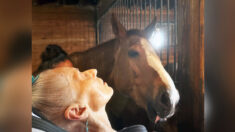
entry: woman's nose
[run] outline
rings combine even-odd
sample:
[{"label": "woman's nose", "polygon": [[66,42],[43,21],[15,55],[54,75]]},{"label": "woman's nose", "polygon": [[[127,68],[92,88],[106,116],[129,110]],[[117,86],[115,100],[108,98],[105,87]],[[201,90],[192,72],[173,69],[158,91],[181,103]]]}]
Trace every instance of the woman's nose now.
[{"label": "woman's nose", "polygon": [[87,76],[88,73],[89,77],[93,77],[92,78],[97,76],[97,70],[95,69],[92,69],[88,70],[85,72]]}]

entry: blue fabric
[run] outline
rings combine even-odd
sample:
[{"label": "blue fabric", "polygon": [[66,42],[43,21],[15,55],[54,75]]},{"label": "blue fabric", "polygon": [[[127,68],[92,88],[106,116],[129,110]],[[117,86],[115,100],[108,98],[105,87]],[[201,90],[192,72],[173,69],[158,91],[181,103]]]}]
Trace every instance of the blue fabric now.
[{"label": "blue fabric", "polygon": [[39,77],[39,76],[38,74],[35,78],[32,74],[32,86],[34,84]]}]

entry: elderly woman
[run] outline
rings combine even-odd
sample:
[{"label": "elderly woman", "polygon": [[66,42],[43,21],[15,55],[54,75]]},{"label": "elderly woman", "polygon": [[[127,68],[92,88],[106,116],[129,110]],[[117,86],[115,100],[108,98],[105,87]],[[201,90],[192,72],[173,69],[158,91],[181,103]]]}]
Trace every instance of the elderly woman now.
[{"label": "elderly woman", "polygon": [[[40,74],[38,79],[33,83],[32,99],[33,103],[32,104],[34,113],[33,114],[33,123],[34,128],[45,128],[40,126],[40,122],[37,124],[34,120],[42,119],[46,121],[50,125],[54,131],[62,131],[64,130],[70,132],[112,132],[114,131],[111,126],[106,113],[105,108],[106,104],[110,99],[113,93],[113,89],[110,87],[101,79],[96,76],[97,72],[95,69],[84,71],[86,72],[79,72],[78,69],[70,67],[63,67],[45,71]],[[146,129],[142,127],[139,130],[139,126],[137,127],[132,127],[130,131],[145,131]],[[130,128],[128,128],[121,131],[129,131]],[[49,131],[48,129],[43,131]],[[59,126],[58,128],[54,126]]]}]

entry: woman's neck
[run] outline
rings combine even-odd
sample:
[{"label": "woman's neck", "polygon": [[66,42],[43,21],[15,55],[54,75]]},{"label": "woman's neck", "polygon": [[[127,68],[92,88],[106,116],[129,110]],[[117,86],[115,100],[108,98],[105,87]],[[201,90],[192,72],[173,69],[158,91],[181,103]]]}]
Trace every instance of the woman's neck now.
[{"label": "woman's neck", "polygon": [[[83,120],[82,122],[81,120],[77,121],[70,121],[66,120],[62,121],[55,121],[55,125],[56,124],[62,128],[69,132],[86,132],[87,126],[89,132],[115,132],[114,128],[113,130],[107,116],[106,111],[105,113],[105,108],[103,108],[97,112],[89,111],[89,115],[88,120]],[[86,126],[87,121],[88,121],[88,124]]]}]

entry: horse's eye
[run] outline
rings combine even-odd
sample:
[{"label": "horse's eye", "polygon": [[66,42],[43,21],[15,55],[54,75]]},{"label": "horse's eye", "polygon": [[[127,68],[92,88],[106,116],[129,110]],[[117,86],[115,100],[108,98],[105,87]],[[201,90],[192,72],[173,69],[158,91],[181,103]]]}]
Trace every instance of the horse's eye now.
[{"label": "horse's eye", "polygon": [[139,53],[138,52],[134,50],[130,50],[129,52],[128,50],[128,56],[134,58],[139,56]]}]

